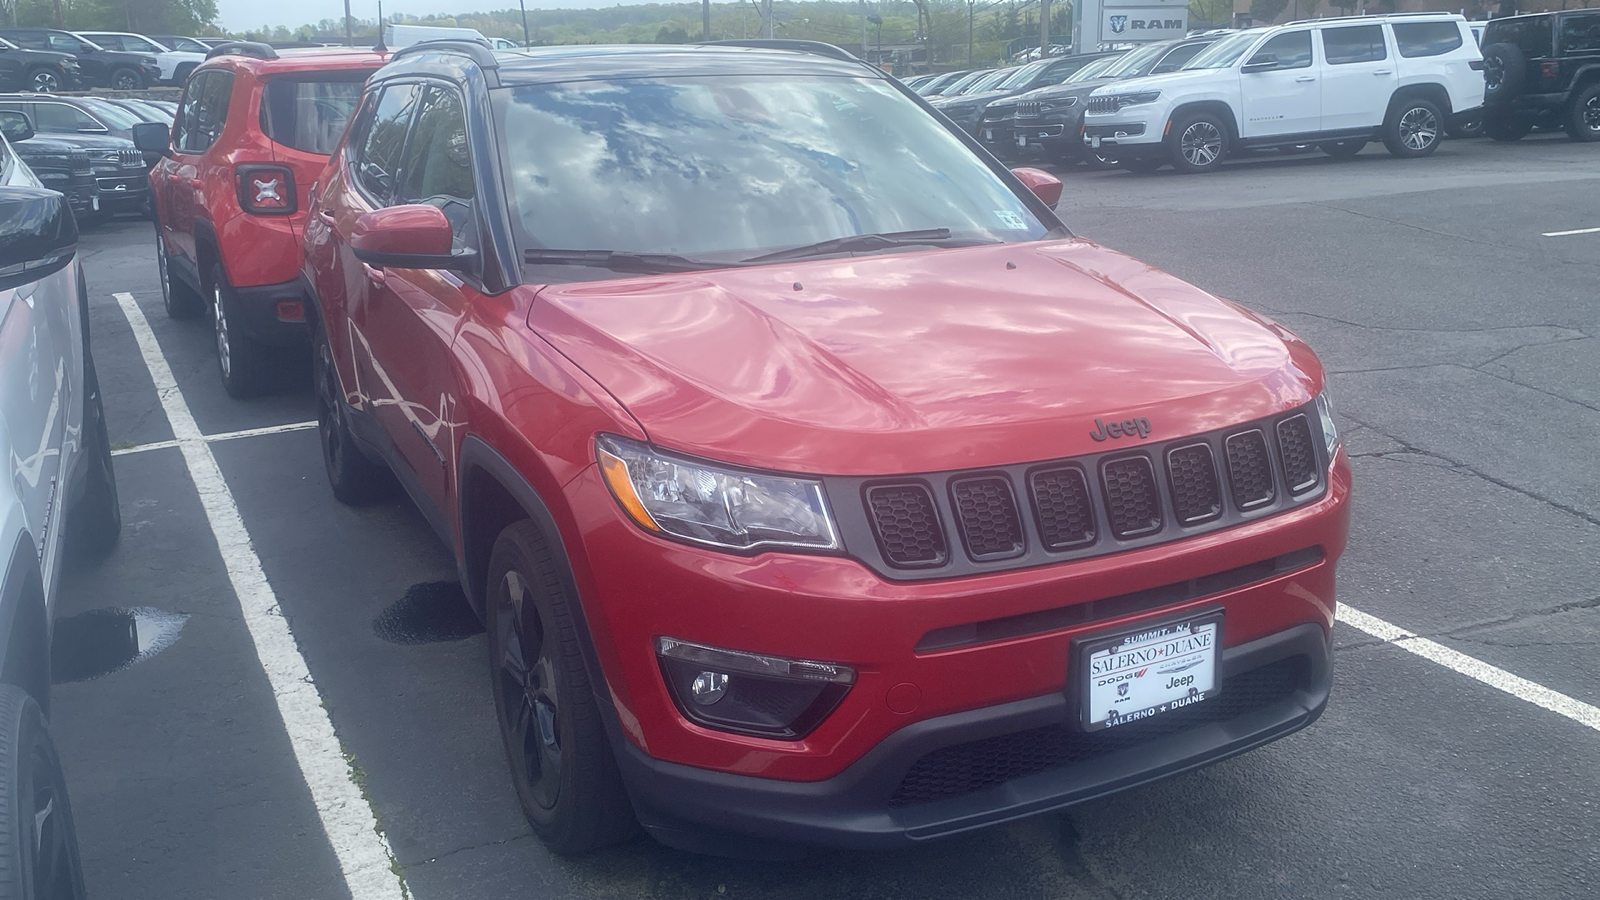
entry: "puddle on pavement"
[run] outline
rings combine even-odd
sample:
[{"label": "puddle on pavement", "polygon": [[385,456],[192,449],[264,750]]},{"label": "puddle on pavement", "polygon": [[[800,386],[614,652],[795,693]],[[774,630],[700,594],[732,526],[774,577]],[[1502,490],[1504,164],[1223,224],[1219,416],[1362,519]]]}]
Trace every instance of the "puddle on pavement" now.
[{"label": "puddle on pavement", "polygon": [[124,608],[112,607],[93,610],[56,620],[52,640],[52,681],[57,684],[90,680],[112,673],[160,653],[176,641],[189,616],[148,607]]},{"label": "puddle on pavement", "polygon": [[373,622],[373,630],[380,638],[391,643],[411,645],[461,640],[483,632],[484,628],[469,604],[458,581],[420,583],[412,585],[400,599],[385,609]]}]

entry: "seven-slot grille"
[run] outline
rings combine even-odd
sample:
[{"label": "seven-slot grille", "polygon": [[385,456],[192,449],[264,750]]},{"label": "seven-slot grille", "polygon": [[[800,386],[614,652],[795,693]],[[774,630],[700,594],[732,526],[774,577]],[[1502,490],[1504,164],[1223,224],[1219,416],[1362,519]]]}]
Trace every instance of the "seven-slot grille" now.
[{"label": "seven-slot grille", "polygon": [[1041,102],[1033,101],[1018,103],[1015,114],[1016,118],[1033,118],[1041,115]]},{"label": "seven-slot grille", "polygon": [[[867,523],[885,564],[894,569],[985,571],[1008,559],[1011,566],[1047,563],[1065,553],[1071,558],[1114,552],[1230,525],[1314,497],[1327,462],[1320,448],[1321,438],[1305,412],[1297,411],[1274,420],[1038,466],[910,478],[901,482],[869,481],[864,486]],[[950,548],[964,549],[967,562],[985,564],[975,569]]]},{"label": "seven-slot grille", "polygon": [[1091,96],[1088,101],[1087,107],[1087,111],[1095,113],[1112,113],[1119,110],[1119,106],[1116,98],[1112,96]]},{"label": "seven-slot grille", "polygon": [[135,148],[121,148],[118,153],[120,165],[125,168],[144,168],[144,163],[142,153]]}]

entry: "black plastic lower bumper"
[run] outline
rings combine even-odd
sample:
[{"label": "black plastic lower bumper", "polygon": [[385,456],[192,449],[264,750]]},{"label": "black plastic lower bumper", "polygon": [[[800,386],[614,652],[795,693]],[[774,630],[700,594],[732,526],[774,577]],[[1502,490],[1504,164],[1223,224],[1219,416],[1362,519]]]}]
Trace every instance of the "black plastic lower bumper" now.
[{"label": "black plastic lower bumper", "polygon": [[[309,346],[309,329],[303,314],[309,303],[303,281],[298,278],[292,281],[276,284],[233,288],[239,313],[235,318],[241,334],[267,345],[288,348]],[[301,314],[298,319],[282,319],[279,314],[279,303],[287,302],[299,302]]]},{"label": "black plastic lower bumper", "polygon": [[906,793],[906,785],[930,764],[959,766],[964,753],[989,766],[1008,741],[1090,741],[1077,732],[1070,699],[1061,693],[925,720],[894,733],[840,775],[822,782],[787,782],[711,771],[655,760],[625,741],[617,759],[643,826],[665,844],[695,851],[736,855],[773,854],[785,843],[864,848],[892,847],[949,835],[1054,810],[1228,758],[1297,731],[1319,718],[1327,703],[1331,682],[1331,655],[1326,633],[1318,624],[1308,624],[1224,651],[1222,662],[1223,692],[1190,710],[1227,702],[1229,685],[1254,673],[1292,669],[1295,673],[1281,692],[1251,694],[1258,706],[1236,695],[1233,703],[1164,727],[1142,742],[1125,731],[1114,748],[1086,755],[1066,753],[1063,763],[976,789],[922,802],[930,793]]}]

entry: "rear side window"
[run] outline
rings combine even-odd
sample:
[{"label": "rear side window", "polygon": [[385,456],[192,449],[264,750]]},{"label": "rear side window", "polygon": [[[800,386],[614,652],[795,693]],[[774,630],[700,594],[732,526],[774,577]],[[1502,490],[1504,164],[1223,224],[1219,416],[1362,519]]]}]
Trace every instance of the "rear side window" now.
[{"label": "rear side window", "polygon": [[48,33],[49,50],[77,54],[88,52],[88,47],[80,40],[69,35],[54,33]]},{"label": "rear side window", "polygon": [[1387,54],[1382,25],[1368,25],[1321,29],[1326,59],[1330,66],[1382,60],[1387,58]]},{"label": "rear side window", "polygon": [[1509,19],[1489,22],[1482,44],[1488,46],[1495,43],[1510,43],[1516,45],[1528,58],[1544,58],[1551,55],[1553,46],[1552,18],[1548,16],[1536,16],[1525,18]]},{"label": "rear side window", "polygon": [[371,120],[360,140],[359,152],[354,160],[356,180],[364,192],[381,205],[387,204],[395,186],[408,128],[420,93],[419,85],[392,85],[383,91]]},{"label": "rear side window", "polygon": [[355,70],[347,73],[321,73],[306,77],[281,77],[270,80],[265,86],[261,110],[261,128],[267,137],[280,145],[315,154],[330,156],[359,102],[365,80],[372,72],[368,70]]},{"label": "rear side window", "polygon": [[38,50],[49,50],[49,44],[45,35],[34,33],[14,33],[8,35],[8,39],[22,48]]},{"label": "rear side window", "polygon": [[1287,69],[1309,67],[1312,61],[1311,32],[1303,30],[1276,35],[1263,44],[1253,56],[1252,60],[1260,59],[1268,55],[1276,56],[1278,69]]},{"label": "rear side window", "polygon": [[1572,14],[1563,18],[1561,26],[1561,43],[1563,51],[1567,53],[1581,53],[1600,52],[1600,14]]},{"label": "rear side window", "polygon": [[1452,21],[1436,21],[1432,22],[1394,23],[1393,27],[1400,56],[1407,58],[1413,58],[1443,55],[1461,47],[1464,43],[1458,24]]}]

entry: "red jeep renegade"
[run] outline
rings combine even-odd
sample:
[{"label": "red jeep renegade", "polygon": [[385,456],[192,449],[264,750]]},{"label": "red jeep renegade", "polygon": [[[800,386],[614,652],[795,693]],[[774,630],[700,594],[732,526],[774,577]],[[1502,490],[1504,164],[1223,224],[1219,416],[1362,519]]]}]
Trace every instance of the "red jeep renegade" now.
[{"label": "red jeep renegade", "polygon": [[490,680],[514,783],[534,830],[559,853],[617,840],[640,823],[666,844],[712,852],[766,852],[796,843],[892,847],[1059,808],[1238,754],[1311,724],[1328,702],[1336,561],[1346,544],[1351,483],[1314,352],[1281,326],[1134,260],[1071,235],[1052,210],[1062,185],[1038,170],[1009,171],[890,77],[827,46],[555,47],[507,54],[455,42],[404,48],[370,81],[348,136],[320,178],[305,236],[319,417],[328,477],[341,500],[366,501],[397,478],[454,552],[468,595],[487,620]]},{"label": "red jeep renegade", "polygon": [[329,49],[276,52],[265,44],[234,42],[213,49],[188,80],[170,135],[163,125],[138,126],[134,136],[141,149],[164,155],[149,177],[157,222],[157,256],[166,308],[173,317],[213,316],[221,377],[230,396],[248,397],[269,387],[273,349],[306,344],[304,292],[300,279],[301,239],[308,190],[341,136],[360,97],[363,82],[388,56],[371,50]]}]

